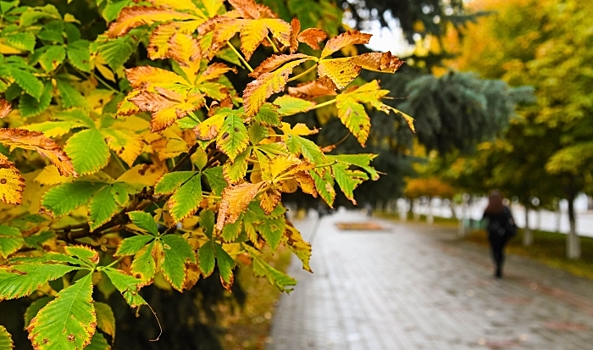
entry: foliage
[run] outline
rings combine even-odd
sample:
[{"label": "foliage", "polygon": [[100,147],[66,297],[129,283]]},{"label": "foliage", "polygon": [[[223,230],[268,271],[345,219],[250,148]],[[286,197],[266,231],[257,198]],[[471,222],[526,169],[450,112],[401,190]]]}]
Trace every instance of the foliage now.
[{"label": "foliage", "polygon": [[[332,55],[355,44],[367,44],[371,35],[352,30],[329,38],[321,29],[301,29],[298,18],[289,23],[277,17],[269,7],[250,1],[170,1],[153,0],[145,3],[97,1],[97,9],[109,26],[106,32],[93,39],[73,15],[61,12],[52,4],[39,7],[19,6],[18,1],[0,3],[0,113],[6,127],[0,130],[1,153],[0,210],[0,299],[46,296],[38,299],[27,308],[27,331],[35,349],[106,349],[115,337],[115,319],[109,305],[96,302],[98,293],[107,298],[116,290],[131,308],[150,307],[142,292],[150,285],[186,293],[199,281],[214,275],[226,289],[232,289],[236,258],[251,262],[254,274],[265,278],[281,291],[289,291],[297,281],[270,266],[260,256],[262,249],[284,245],[294,252],[308,271],[311,247],[286,218],[281,195],[299,190],[333,205],[336,194],[335,185],[355,204],[353,191],[363,182],[380,176],[370,164],[375,154],[328,155],[334,147],[321,147],[307,137],[319,131],[284,118],[332,105],[337,107],[337,118],[363,147],[367,142],[371,126],[365,105],[387,113],[399,111],[380,101],[388,94],[374,81],[355,80],[363,69],[394,74],[403,62],[389,53],[365,53],[344,58]],[[232,84],[233,76],[247,69],[252,80],[245,87]],[[12,342],[2,327],[0,342]],[[140,45],[145,46],[148,60],[140,59]],[[411,117],[403,115],[412,128]]]},{"label": "foliage", "polygon": [[452,199],[456,192],[452,186],[437,178],[417,178],[408,180],[404,192],[405,196],[411,199],[414,199],[422,197],[439,197],[445,199]]}]

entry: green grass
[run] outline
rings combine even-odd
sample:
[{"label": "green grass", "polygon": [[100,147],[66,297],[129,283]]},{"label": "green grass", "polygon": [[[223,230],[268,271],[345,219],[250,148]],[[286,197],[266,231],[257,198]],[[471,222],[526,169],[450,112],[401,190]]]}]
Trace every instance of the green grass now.
[{"label": "green grass", "polygon": [[[263,349],[269,333],[274,312],[280,296],[278,289],[270,285],[266,278],[259,278],[254,276],[249,266],[241,264],[236,278],[246,293],[246,301],[242,308],[236,305],[220,304],[217,313],[217,317],[220,321],[219,326],[225,331],[220,339],[223,349]],[[263,256],[268,264],[285,273],[290,263],[291,251],[281,245],[274,254],[268,251]]]},{"label": "green grass", "polygon": [[[520,229],[518,235],[510,241],[507,247],[507,253],[524,256],[543,263],[547,265],[567,271],[575,275],[587,278],[593,280],[593,238],[589,237],[580,237],[582,258],[578,259],[566,259],[566,235],[556,232],[552,232],[533,230],[533,244],[530,246],[523,246],[523,230]],[[486,231],[480,230],[474,230],[462,239],[485,246],[489,245],[488,244]],[[457,219],[434,217],[435,224],[451,227],[457,227],[459,224]],[[399,216],[395,214],[375,213],[376,216],[392,220],[399,221]],[[426,219],[425,215],[421,215],[419,223],[426,224]],[[414,223],[412,216],[408,216],[408,222]]]}]

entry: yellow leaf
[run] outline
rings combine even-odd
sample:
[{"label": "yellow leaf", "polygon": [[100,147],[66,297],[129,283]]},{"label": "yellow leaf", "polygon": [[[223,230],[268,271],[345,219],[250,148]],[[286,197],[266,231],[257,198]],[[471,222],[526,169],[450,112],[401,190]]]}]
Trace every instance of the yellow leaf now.
[{"label": "yellow leaf", "polygon": [[253,53],[261,43],[265,40],[269,31],[281,43],[286,46],[290,45],[290,41],[291,25],[280,19],[267,18],[269,19],[243,20],[240,28],[241,34],[241,48],[246,60],[250,59]]},{"label": "yellow leaf", "polygon": [[3,99],[0,98],[0,119],[6,117],[11,110],[11,104],[7,100]]},{"label": "yellow leaf", "polygon": [[168,9],[142,6],[124,8],[120,13],[116,21],[111,24],[108,30],[108,34],[111,39],[125,34],[134,28],[143,25],[150,25],[156,22],[164,22],[190,20],[200,19],[193,15],[185,13],[173,11]]},{"label": "yellow leaf", "polygon": [[208,17],[191,1],[187,0],[149,0],[151,4],[152,4],[156,7],[161,7],[161,6],[173,9],[174,10],[185,10],[190,11],[200,17],[204,19]]},{"label": "yellow leaf", "polygon": [[175,83],[184,84],[185,80],[180,76],[173,72],[159,68],[148,66],[141,66],[139,67],[131,68],[125,70],[126,76],[133,88],[146,88],[151,85],[157,84],[168,83],[170,84]]},{"label": "yellow leaf", "polygon": [[124,182],[133,184],[137,184],[145,186],[155,186],[160,177],[167,172],[167,166],[163,163],[158,163],[156,164],[140,164],[136,165],[128,170],[117,179],[118,182]]},{"label": "yellow leaf", "polygon": [[328,40],[321,54],[321,58],[326,57],[339,50],[347,46],[357,44],[368,44],[372,35],[359,32],[355,30],[348,30],[348,31]]},{"label": "yellow leaf", "polygon": [[[188,113],[194,110],[201,108],[205,102],[202,94],[194,94],[187,97],[177,96],[175,92],[163,89],[157,89],[161,94],[142,91],[132,98],[129,99],[136,104],[142,111],[147,111],[152,112],[151,129],[153,132],[162,130],[173,124],[178,119],[184,117]],[[175,97],[180,100],[170,100],[162,94],[169,94],[169,97]]]},{"label": "yellow leaf", "polygon": [[182,34],[191,34],[204,22],[201,20],[193,20],[191,21],[166,23],[157,26],[150,36],[149,44],[147,49],[149,58],[154,59],[152,60],[166,58],[170,47],[170,38],[177,33]]},{"label": "yellow leaf", "polygon": [[270,72],[276,69],[285,63],[294,59],[307,58],[315,60],[317,59],[315,57],[306,55],[301,53],[297,53],[288,55],[284,54],[274,55],[264,60],[252,73],[248,74],[250,77],[257,78],[264,73]]},{"label": "yellow leaf", "polygon": [[285,136],[286,135],[290,135],[303,136],[315,134],[318,132],[318,129],[310,129],[303,123],[298,123],[293,127],[291,129],[291,125],[287,123],[283,122],[282,123],[281,129]]},{"label": "yellow leaf", "polygon": [[4,155],[0,154],[0,201],[12,205],[19,205],[22,201],[22,195],[25,185],[25,180],[13,163],[8,160]]},{"label": "yellow leaf", "polygon": [[201,52],[199,42],[190,35],[181,33],[177,33],[171,37],[169,42],[170,46],[170,50],[167,52],[166,56],[171,58],[178,62],[181,68],[188,78],[190,83],[194,81],[196,75],[200,68]]},{"label": "yellow leaf", "polygon": [[338,89],[343,89],[359,75],[361,70],[361,66],[357,65],[353,57],[346,57],[348,58],[328,59],[320,60],[318,66],[318,71],[319,77],[329,77]]},{"label": "yellow leaf", "polygon": [[260,202],[260,206],[266,214],[272,213],[277,206],[281,200],[281,194],[278,190],[274,189],[270,189],[262,194]]},{"label": "yellow leaf", "polygon": [[304,193],[309,194],[316,198],[317,197],[317,193],[314,180],[308,171],[299,171],[294,174],[294,178],[303,192]]},{"label": "yellow leaf", "polygon": [[0,128],[0,143],[10,146],[34,150],[43,156],[47,157],[57,168],[60,173],[65,176],[70,175],[77,176],[77,174],[73,167],[71,159],[66,154],[53,140],[46,137],[40,132],[30,131],[22,129],[4,128]]},{"label": "yellow leaf", "polygon": [[234,223],[242,212],[246,209],[251,201],[256,197],[263,186],[262,182],[254,184],[250,183],[244,183],[234,186],[227,187],[223,190],[221,203],[217,218],[216,227],[218,230],[222,230],[227,223]]},{"label": "yellow leaf", "polygon": [[287,156],[278,156],[272,159],[269,165],[269,169],[272,181],[276,182],[276,179],[288,171],[301,163],[300,159],[291,154]]},{"label": "yellow leaf", "polygon": [[198,85],[204,82],[217,79],[224,74],[230,71],[237,73],[237,70],[226,65],[222,63],[212,63],[204,71],[197,80],[196,85]]},{"label": "yellow leaf", "polygon": [[139,155],[141,154],[144,147],[144,142],[141,136],[132,131],[124,130],[120,130],[112,128],[100,130],[107,142],[109,148],[127,164],[131,167]]},{"label": "yellow leaf", "polygon": [[209,17],[213,17],[218,14],[218,10],[219,11],[221,7],[223,7],[224,0],[203,0],[202,3],[206,9],[209,16]]},{"label": "yellow leaf", "polygon": [[196,135],[200,140],[207,141],[214,139],[218,134],[224,122],[225,118],[225,114],[215,114],[215,115],[207,119],[194,128]]},{"label": "yellow leaf", "polygon": [[72,181],[72,177],[67,177],[60,175],[55,165],[49,165],[44,168],[35,178],[34,180],[42,185],[52,186],[53,185],[64,183]]},{"label": "yellow leaf", "polygon": [[295,67],[308,60],[304,58],[287,63],[275,71],[270,73],[264,73],[256,80],[248,84],[245,89],[243,95],[246,117],[252,117],[257,113],[268,97],[275,93],[284,91],[284,89],[290,74]]}]

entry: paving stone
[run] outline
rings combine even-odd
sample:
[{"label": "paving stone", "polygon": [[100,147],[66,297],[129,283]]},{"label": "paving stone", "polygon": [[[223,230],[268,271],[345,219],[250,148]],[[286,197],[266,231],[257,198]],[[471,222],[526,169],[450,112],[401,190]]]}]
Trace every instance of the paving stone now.
[{"label": "paving stone", "polygon": [[[363,213],[348,211],[323,217],[314,236],[311,264],[314,274],[304,271],[298,259],[293,262],[288,272],[299,281],[292,294],[282,296],[274,318],[267,349],[353,349],[547,349],[593,349],[593,283],[522,257],[508,256],[504,278],[499,280],[492,277],[492,268],[488,250],[456,238],[457,229],[413,223],[397,223],[365,217]],[[384,231],[340,231],[335,223],[367,221],[386,227]],[[295,224],[309,240],[318,221],[314,215]]]}]

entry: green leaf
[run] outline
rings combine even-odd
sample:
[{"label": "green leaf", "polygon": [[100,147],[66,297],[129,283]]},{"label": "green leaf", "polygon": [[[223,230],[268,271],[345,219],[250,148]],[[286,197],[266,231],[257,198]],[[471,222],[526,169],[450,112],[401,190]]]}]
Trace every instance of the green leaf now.
[{"label": "green leaf", "polygon": [[114,71],[120,69],[136,49],[136,44],[129,34],[128,35],[111,40],[106,41],[98,45],[98,51],[108,64]]},{"label": "green leaf", "polygon": [[215,264],[215,256],[213,242],[209,241],[201,246],[198,251],[198,261],[200,270],[205,277],[210,276],[214,270]]},{"label": "green leaf", "polygon": [[182,291],[185,278],[186,264],[188,262],[195,262],[195,256],[193,251],[187,240],[180,236],[171,234],[162,236],[161,240],[163,244],[163,248],[164,258],[161,264],[161,269],[166,280],[170,283],[172,287],[181,292]]},{"label": "green leaf", "polygon": [[34,124],[30,124],[24,127],[28,130],[33,131],[38,131],[44,133],[45,137],[53,138],[62,136],[68,133],[71,129],[83,126],[82,124],[74,121],[47,121],[40,123]]},{"label": "green leaf", "polygon": [[325,156],[318,146],[312,141],[297,135],[291,135],[287,138],[286,143],[289,151],[297,156],[302,154],[304,158],[312,163],[317,164],[321,164],[325,163]]},{"label": "green leaf", "polygon": [[6,44],[17,49],[26,51],[33,52],[35,47],[36,39],[34,34],[27,32],[25,33],[18,33],[10,34],[6,36]]},{"label": "green leaf", "polygon": [[174,192],[184,183],[186,182],[197,173],[193,171],[179,171],[175,172],[166,174],[160,179],[155,188],[155,194],[158,195],[169,194]]},{"label": "green leaf", "polygon": [[32,96],[26,94],[21,97],[19,101],[19,109],[23,117],[33,117],[38,115],[45,111],[49,106],[51,102],[53,89],[50,83],[47,83],[43,89],[41,97],[38,100]]},{"label": "green leaf", "polygon": [[18,24],[22,27],[28,27],[32,24],[43,18],[47,18],[62,19],[58,11],[54,5],[49,4],[42,7],[27,7],[26,10],[22,13]]},{"label": "green leaf", "polygon": [[14,344],[11,336],[8,332],[4,326],[0,325],[0,349],[4,350],[8,349],[12,349],[14,348]]},{"label": "green leaf", "polygon": [[258,113],[253,117],[256,121],[264,125],[273,126],[277,126],[281,125],[279,115],[277,111],[277,107],[269,103],[265,103],[260,109]]},{"label": "green leaf", "polygon": [[277,111],[278,114],[283,117],[285,116],[289,116],[309,111],[316,104],[313,102],[287,95],[282,96],[274,100],[274,104],[280,107]]},{"label": "green leaf", "polygon": [[132,211],[127,213],[133,224],[134,224],[140,228],[145,230],[154,235],[158,235],[158,227],[152,215],[148,213],[141,211]]},{"label": "green leaf", "polygon": [[52,231],[42,231],[42,232],[28,237],[24,237],[25,243],[28,247],[35,248],[42,248],[43,243],[55,238],[56,234]]},{"label": "green leaf", "polygon": [[[27,308],[24,315],[25,323],[25,329],[29,325],[31,321],[37,314],[41,308],[45,307],[48,303],[54,299],[54,297],[52,296],[47,296],[38,299],[32,302]],[[2,349],[1,346],[0,349]]]},{"label": "green leaf", "polygon": [[67,49],[67,56],[70,63],[76,68],[84,72],[90,72],[90,57],[89,48],[90,42],[86,40],[78,40],[68,44]]},{"label": "green leaf", "polygon": [[37,35],[38,38],[44,41],[55,43],[62,44],[64,43],[64,39],[62,34],[63,30],[63,21],[51,21],[42,26],[41,31]]},{"label": "green leaf", "polygon": [[83,349],[86,350],[109,350],[112,348],[111,347],[105,338],[101,333],[97,332],[96,331],[93,335],[92,339],[90,344]]},{"label": "green leaf", "polygon": [[222,245],[215,243],[215,250],[220,276],[224,286],[228,289],[233,284],[234,280],[233,269],[235,265],[235,262],[231,256],[223,249]]},{"label": "green leaf", "polygon": [[55,70],[64,60],[66,56],[66,52],[63,46],[48,46],[45,50],[39,57],[39,62],[42,67],[46,72],[50,72]]},{"label": "green leaf", "polygon": [[240,235],[242,227],[241,217],[239,217],[239,219],[233,223],[227,223],[223,228],[221,236],[225,242],[232,242]]},{"label": "green leaf", "polygon": [[117,204],[121,206],[125,206],[128,203],[129,199],[130,192],[133,191],[128,184],[119,182],[111,185],[111,191],[115,199]]},{"label": "green leaf", "polygon": [[89,274],[78,280],[75,284],[60,291],[55,299],[42,308],[27,328],[29,332],[29,338],[35,348],[74,350],[80,349],[89,344],[95,331],[96,319],[94,307],[92,301],[92,274]]},{"label": "green leaf", "polygon": [[204,228],[204,234],[210,239],[212,239],[214,229],[215,221],[215,213],[211,210],[208,209],[201,212],[199,221],[200,227]]},{"label": "green leaf", "polygon": [[247,245],[243,245],[252,259],[252,268],[255,275],[259,277],[266,277],[271,285],[277,287],[280,291],[284,292],[288,292],[292,291],[297,282],[295,279],[279,271],[268,264],[263,259],[259,257],[257,250]]},{"label": "green leaf", "polygon": [[93,231],[111,219],[120,209],[119,205],[117,204],[110,185],[107,185],[95,193],[89,204],[89,222],[90,230]]},{"label": "green leaf", "polygon": [[[98,264],[99,260],[99,256],[98,252],[91,248],[83,245],[78,245],[74,246],[70,245],[65,247],[65,253],[71,256],[76,256],[82,261],[93,267]],[[77,263],[80,264],[80,262]]]},{"label": "green leaf", "polygon": [[80,107],[86,107],[87,103],[86,99],[74,88],[69,84],[63,81],[59,80],[58,79],[57,84],[58,90],[60,94],[62,106],[63,108]]},{"label": "green leaf", "polygon": [[79,108],[74,108],[69,110],[62,110],[55,113],[54,117],[59,120],[79,123],[89,128],[94,128],[95,126],[94,120],[89,116],[89,112]]},{"label": "green leaf", "polygon": [[97,327],[104,332],[114,338],[116,330],[115,323],[115,317],[113,312],[111,308],[108,304],[100,302],[94,302],[97,320]]},{"label": "green leaf", "polygon": [[260,142],[265,139],[269,136],[269,129],[266,127],[260,124],[255,123],[251,125],[250,126],[248,130],[250,142],[254,145],[256,145]]},{"label": "green leaf", "polygon": [[67,214],[73,211],[82,205],[86,204],[99,189],[104,186],[104,183],[99,183],[83,181],[76,181],[78,182],[65,183],[52,188],[46,192],[42,199],[41,203],[43,207],[50,211],[55,215],[59,216]]},{"label": "green leaf", "polygon": [[124,297],[127,303],[133,308],[144,305],[147,305],[146,301],[138,294],[138,289],[137,285],[142,283],[142,281],[113,268],[105,268],[101,270],[109,277],[109,278],[113,284]]},{"label": "green leaf", "polygon": [[333,170],[335,179],[345,196],[354,204],[356,204],[353,193],[354,189],[364,181],[368,180],[368,176],[364,172],[356,170],[348,170],[348,165],[337,163],[339,164],[332,165],[332,170]]},{"label": "green leaf", "polygon": [[59,278],[71,271],[79,269],[78,267],[55,264],[45,264],[43,265],[35,264],[29,265],[17,265],[12,267],[11,272],[4,270],[0,270],[0,299],[14,299],[29,295],[49,281]]},{"label": "green leaf", "polygon": [[234,162],[226,162],[223,167],[224,178],[228,180],[231,183],[236,183],[243,179],[247,172],[248,168],[248,164],[247,159],[251,153],[250,149],[248,149],[241,153],[235,158]]},{"label": "green leaf", "polygon": [[175,222],[178,222],[195,213],[199,206],[202,199],[202,192],[201,177],[198,173],[183,184],[171,197],[168,202],[171,214]]},{"label": "green leaf", "polygon": [[22,70],[13,66],[11,66],[9,71],[11,76],[13,77],[15,81],[25,92],[33,97],[38,101],[39,101],[41,97],[44,92],[44,86],[42,82],[30,72],[25,70]]},{"label": "green leaf", "polygon": [[208,168],[203,172],[214,195],[221,196],[222,192],[228,185],[224,179],[223,174],[223,168],[220,166],[216,166],[218,167]]},{"label": "green leaf", "polygon": [[152,240],[154,239],[154,236],[144,235],[139,236],[134,236],[126,238],[120,243],[115,254],[117,256],[127,256],[136,254],[139,251]]},{"label": "green leaf", "polygon": [[379,179],[379,175],[377,171],[373,167],[369,166],[370,162],[377,157],[377,155],[371,154],[342,154],[338,155],[332,155],[328,156],[329,161],[333,160],[350,165],[355,165],[362,168],[370,175],[371,179],[375,181]]},{"label": "green leaf", "polygon": [[335,198],[336,194],[334,187],[334,179],[328,171],[325,171],[322,176],[313,171],[309,171],[310,174],[314,180],[316,189],[319,194],[324,201],[332,208]]},{"label": "green leaf", "polygon": [[240,114],[236,111],[232,112],[225,119],[217,138],[217,147],[228,156],[231,161],[234,161],[235,157],[246,149],[249,143],[249,137],[248,139],[247,129],[244,124]]},{"label": "green leaf", "polygon": [[79,30],[73,23],[65,22],[64,23],[64,31],[66,34],[69,43],[71,43],[77,41],[81,39],[81,34]]},{"label": "green leaf", "polygon": [[363,147],[365,144],[370,132],[370,128],[371,124],[369,116],[367,114],[363,105],[347,95],[338,95],[336,98],[336,106],[338,110],[338,116],[341,121],[356,138]]},{"label": "green leaf", "polygon": [[89,129],[81,131],[69,138],[64,149],[71,159],[75,169],[79,175],[86,175],[95,173],[107,165],[110,157],[109,149],[101,133],[96,129]]},{"label": "green leaf", "polygon": [[20,249],[25,243],[25,242],[19,230],[16,228],[4,225],[0,225],[0,257],[4,258]]},{"label": "green leaf", "polygon": [[102,17],[108,22],[114,21],[117,17],[123,8],[124,8],[130,4],[130,1],[126,0],[122,1],[112,2],[110,0],[101,13]]},{"label": "green leaf", "polygon": [[16,1],[4,1],[0,2],[0,13],[6,14],[12,9],[18,6],[19,2],[19,0],[14,0]]},{"label": "green leaf", "polygon": [[156,264],[155,260],[153,256],[153,250],[155,246],[155,241],[154,241],[142,248],[135,254],[134,259],[131,266],[131,270],[135,277],[139,278],[143,284],[153,279],[155,275],[156,269]]},{"label": "green leaf", "polygon": [[286,224],[283,217],[271,220],[269,219],[264,220],[258,227],[259,232],[270,247],[274,251],[278,246],[282,237]]}]

